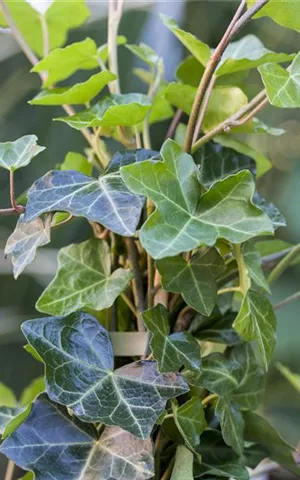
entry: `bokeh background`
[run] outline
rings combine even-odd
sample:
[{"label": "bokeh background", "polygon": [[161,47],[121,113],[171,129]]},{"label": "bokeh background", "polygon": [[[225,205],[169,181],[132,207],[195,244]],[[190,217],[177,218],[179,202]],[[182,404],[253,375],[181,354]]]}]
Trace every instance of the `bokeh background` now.
[{"label": "bokeh background", "polygon": [[[89,236],[90,232],[87,222],[79,219],[68,226],[54,231],[50,248],[41,249],[35,262],[16,281],[12,278],[10,261],[4,258],[4,247],[7,238],[14,228],[16,218],[1,218],[0,229],[0,381],[12,387],[18,396],[31,379],[41,374],[42,366],[23,350],[24,340],[20,332],[20,323],[27,319],[36,317],[35,302],[55,273],[57,249],[74,241],[79,242]],[[16,192],[21,194],[38,178],[63,160],[68,150],[83,152],[86,145],[80,133],[59,122],[51,121],[62,112],[59,107],[43,107],[31,106],[27,103],[39,90],[39,77],[29,72],[30,65],[9,35],[0,32],[0,141],[14,140],[23,135],[36,133],[40,144],[48,147],[28,168],[19,170],[16,175]],[[179,0],[166,2],[128,2],[121,24],[120,33],[124,34],[130,43],[146,42],[164,58],[166,80],[174,80],[177,63],[188,54],[176,38],[163,26],[159,18],[159,12],[166,13],[176,19],[180,25],[214,47],[217,43],[229,22],[238,2],[234,1],[190,1]],[[282,110],[269,107],[259,115],[270,125],[286,129],[287,133],[280,137],[261,135],[248,135],[247,142],[262,149],[275,166],[260,182],[260,190],[267,199],[274,202],[287,219],[288,227],[278,231],[277,237],[292,243],[300,243],[300,112],[295,110]],[[278,361],[289,367],[296,373],[300,373],[300,300],[278,311],[278,342],[274,360],[268,373],[266,394],[262,410],[287,440],[296,445],[300,440],[300,396],[279,373],[276,367]],[[300,34],[279,26],[268,19],[264,18],[253,22],[242,32],[256,34],[269,49],[282,52],[294,52],[300,49]],[[106,42],[107,28],[106,23],[107,1],[87,2],[91,9],[91,18],[86,25],[70,34],[68,41],[72,42],[91,37],[100,45]],[[119,53],[122,92],[145,91],[145,87],[132,73],[132,68],[138,65],[138,61],[122,46]],[[275,303],[300,289],[300,266],[293,266],[274,286],[271,301]],[[0,208],[8,207],[8,181],[7,172],[3,170],[0,174]],[[169,125],[165,122],[152,127],[153,146],[158,149]],[[261,81],[257,73],[251,72],[244,90],[252,96],[261,89]],[[74,81],[82,80],[90,73],[79,73],[74,76]]]}]

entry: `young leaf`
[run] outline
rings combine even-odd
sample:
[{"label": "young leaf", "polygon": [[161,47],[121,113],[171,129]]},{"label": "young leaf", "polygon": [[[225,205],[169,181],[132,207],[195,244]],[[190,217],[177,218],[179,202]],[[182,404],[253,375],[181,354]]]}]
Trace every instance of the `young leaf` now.
[{"label": "young leaf", "polygon": [[165,99],[166,86],[162,85],[158,90],[153,102],[148,119],[149,125],[169,119],[173,117],[174,113],[173,109],[170,103]]},{"label": "young leaf", "polygon": [[21,413],[22,409],[16,406],[12,407],[2,406],[0,406],[0,435],[2,436],[4,433],[7,426],[15,417]]},{"label": "young leaf", "polygon": [[30,163],[31,159],[37,155],[46,148],[37,145],[37,137],[34,135],[27,135],[22,137],[15,141],[11,142],[0,143],[0,166],[8,170],[13,171],[26,166]]},{"label": "young leaf", "polygon": [[198,170],[191,156],[182,152],[180,146],[171,140],[167,140],[162,147],[161,154],[164,161],[160,162],[147,161],[122,168],[121,175],[129,189],[135,193],[145,195],[153,201],[157,208],[142,227],[140,237],[142,244],[152,257],[156,259],[173,256],[185,251],[191,250],[202,244],[212,246],[220,236],[234,243],[244,242],[252,237],[265,233],[273,233],[273,227],[271,221],[263,212],[253,205],[252,200],[255,188],[252,175],[249,171],[243,171],[235,175],[230,176],[216,183],[200,197],[200,187]]},{"label": "young leaf", "polygon": [[56,120],[64,122],[76,129],[80,129],[88,127],[111,126],[132,126],[137,125],[143,121],[151,107],[151,103],[146,95],[135,93],[128,93],[130,94],[117,95],[117,94],[108,96],[104,98],[91,108],[80,112],[72,116],[67,117],[57,118]]},{"label": "young leaf", "polygon": [[116,270],[111,274],[111,265],[108,244],[103,240],[93,238],[82,243],[71,245],[60,250],[58,258],[58,270],[55,277],[37,301],[36,307],[39,311],[55,315],[66,315],[87,306],[96,310],[101,310],[109,307],[113,304],[115,300],[125,289],[132,276],[131,271],[120,268]]},{"label": "young leaf", "polygon": [[278,364],[277,367],[282,374],[290,383],[300,394],[300,375],[298,375],[292,372],[286,367],[280,364]]},{"label": "young leaf", "polygon": [[[297,0],[293,1],[287,0],[271,0],[257,13],[255,18],[260,17],[267,16],[271,18],[278,24],[283,26],[300,32],[300,5]],[[247,0],[248,7],[252,6],[255,2],[255,0]]]},{"label": "young leaf", "polygon": [[0,406],[11,407],[15,407],[17,403],[16,397],[13,391],[8,387],[4,384],[0,382]]},{"label": "young leaf", "polygon": [[216,279],[224,272],[224,263],[218,252],[214,249],[210,249],[209,251],[199,252],[193,255],[188,262],[180,256],[159,260],[155,263],[160,274],[163,288],[170,292],[181,294],[186,303],[204,315],[210,315],[217,301],[217,284]]},{"label": "young leaf", "polygon": [[45,219],[37,218],[29,222],[24,221],[24,215],[21,215],[18,221],[15,229],[8,239],[5,248],[5,255],[11,255],[13,267],[14,278],[17,279],[27,265],[31,263],[35,259],[37,248],[45,245],[50,242],[51,216],[47,216]]},{"label": "young leaf", "polygon": [[254,243],[250,241],[251,242],[246,242],[243,246],[243,255],[246,266],[248,270],[248,274],[250,278],[254,281],[256,285],[264,290],[268,293],[271,294],[270,288],[265,278],[261,265],[261,258],[259,252],[257,251]]},{"label": "young leaf", "polygon": [[155,308],[143,312],[142,316],[146,326],[152,334],[152,338],[150,344],[153,355],[158,364],[159,371],[164,372],[177,372],[182,365],[191,370],[199,371],[201,366],[200,347],[198,343],[191,334],[184,332],[174,333],[169,336],[170,330],[168,312],[163,305],[159,304]]},{"label": "young leaf", "polygon": [[257,340],[261,356],[266,370],[271,359],[276,343],[276,338],[275,334],[276,330],[276,318],[271,304],[264,296],[249,290],[244,299],[240,310],[233,324],[234,327],[241,337],[248,341]]},{"label": "young leaf", "polygon": [[299,78],[300,76],[300,53],[298,53],[288,70],[278,65],[270,64],[264,65],[259,68],[260,73],[267,92],[268,98],[271,104],[280,108],[300,108]]},{"label": "young leaf", "polygon": [[198,446],[200,442],[200,436],[207,426],[204,411],[201,400],[197,397],[192,397],[191,399],[179,407],[178,407],[173,403],[172,407],[173,409],[175,423],[184,439],[187,446],[189,448],[192,450]]},{"label": "young leaf", "polygon": [[219,418],[223,437],[226,444],[232,447],[235,452],[240,456],[243,454],[244,445],[244,441],[243,437],[244,433],[244,421],[243,417],[239,408],[232,404],[230,400],[225,397],[223,397],[218,400],[215,411],[216,416]]},{"label": "young leaf", "polygon": [[44,84],[45,88],[49,87],[58,82],[66,79],[80,69],[83,70],[89,70],[97,68],[99,65],[97,61],[97,47],[94,41],[90,38],[86,38],[85,40],[71,44],[63,48],[56,49],[51,52],[36,65],[30,71],[40,73],[47,71],[47,78]]},{"label": "young leaf", "polygon": [[[22,468],[34,472],[36,480],[43,480],[53,478],[61,480],[78,480],[82,479],[101,480],[146,480],[152,478],[154,471],[154,463],[151,440],[141,440],[117,427],[106,428],[99,438],[97,431],[93,426],[69,416],[66,409],[52,403],[44,393],[36,401],[28,418],[5,441],[2,445],[0,451]],[[29,430],[32,435],[27,435]]]},{"label": "young leaf", "polygon": [[47,392],[51,399],[72,409],[77,417],[86,422],[101,422],[107,425],[116,425],[143,439],[148,437],[156,420],[165,408],[167,400],[182,394],[188,391],[188,387],[181,377],[172,373],[168,374],[159,374],[155,362],[144,361],[136,362],[124,366],[113,372],[113,357],[112,344],[108,333],[95,318],[84,312],[78,312],[65,317],[49,317],[25,322],[22,326],[23,333],[28,341],[35,349],[42,358],[46,366]]},{"label": "young leaf", "polygon": [[62,171],[75,170],[85,175],[90,175],[92,174],[93,166],[87,159],[87,158],[79,153],[75,152],[68,152],[64,159],[63,163],[61,164],[60,168]]},{"label": "young leaf", "polygon": [[142,162],[147,159],[157,158],[157,152],[142,149],[116,153],[108,166],[98,179],[92,178],[75,171],[54,171],[50,172],[35,182],[28,192],[28,200],[25,215],[25,221],[33,220],[43,213],[54,211],[65,211],[75,216],[83,216],[92,221],[100,223],[112,231],[121,235],[132,236],[135,232],[145,200],[141,196],[132,194],[124,184],[119,171],[122,165],[128,165],[135,162]]},{"label": "young leaf", "polygon": [[29,102],[32,105],[44,105],[85,104],[89,102],[110,82],[116,78],[116,75],[106,70],[91,76],[87,81],[76,84],[70,87],[63,87],[47,90],[43,90]]},{"label": "young leaf", "polygon": [[45,384],[45,380],[43,376],[35,379],[26,387],[22,393],[20,400],[20,405],[25,406],[29,405],[30,403],[34,402],[34,401],[38,395],[45,391],[46,387]]},{"label": "young leaf", "polygon": [[175,462],[172,473],[171,480],[194,480],[193,471],[193,459],[194,457],[192,452],[183,445],[178,445],[176,449]]}]

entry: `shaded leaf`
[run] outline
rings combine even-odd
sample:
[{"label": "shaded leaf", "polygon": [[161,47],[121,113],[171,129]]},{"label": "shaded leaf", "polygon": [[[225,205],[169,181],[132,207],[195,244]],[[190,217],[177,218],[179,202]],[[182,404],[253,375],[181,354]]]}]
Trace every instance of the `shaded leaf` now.
[{"label": "shaded leaf", "polygon": [[258,192],[255,192],[253,199],[254,204],[266,213],[271,220],[274,228],[275,229],[286,226],[286,221],[282,214],[281,213],[273,203],[270,203],[265,200]]},{"label": "shaded leaf", "polygon": [[277,364],[277,367],[282,374],[299,393],[300,393],[300,375],[294,373],[289,370],[291,369],[289,369],[283,365],[279,364]]},{"label": "shaded leaf", "polygon": [[179,445],[176,449],[175,462],[172,473],[171,480],[194,480],[193,471],[193,453],[183,445]]},{"label": "shaded leaf", "polygon": [[161,276],[161,280],[163,288],[170,292],[176,293],[180,293],[187,304],[191,306],[196,310],[205,315],[210,315],[217,301],[217,284],[216,279],[224,272],[224,263],[222,258],[215,249],[210,249],[209,251],[199,252],[193,255],[188,262],[181,256],[163,259],[156,262],[156,266]]},{"label": "shaded leaf", "polygon": [[60,250],[58,258],[58,270],[55,277],[37,301],[36,307],[39,311],[55,315],[66,315],[87,306],[96,310],[101,310],[109,307],[113,304],[115,300],[125,289],[132,276],[131,271],[120,268],[116,270],[111,274],[111,264],[109,251],[109,247],[106,241],[93,238],[82,243],[71,245]]},{"label": "shaded leaf", "polygon": [[64,122],[76,129],[80,129],[88,127],[111,126],[117,126],[121,125],[126,126],[130,126],[137,125],[143,121],[151,107],[151,103],[146,95],[134,93],[120,95],[114,94],[107,96],[101,100],[91,108],[80,112],[72,116],[67,117],[57,118],[56,120]]},{"label": "shaded leaf", "polygon": [[200,187],[198,169],[190,155],[183,153],[179,145],[171,140],[164,142],[161,152],[163,162],[147,161],[122,168],[121,175],[129,189],[135,193],[144,195],[152,200],[157,207],[155,212],[150,216],[141,229],[140,238],[142,244],[152,257],[158,259],[170,256],[174,256],[182,252],[191,250],[202,244],[212,246],[218,238],[222,237],[233,243],[239,243],[257,235],[272,232],[273,228],[270,219],[260,210],[254,206],[251,200],[255,189],[253,178],[249,171],[244,171],[215,183],[211,188],[200,197]]},{"label": "shaded leaf", "polygon": [[189,448],[192,450],[198,446],[200,442],[200,436],[207,426],[204,411],[201,400],[196,397],[192,397],[191,399],[179,407],[177,407],[173,402],[172,409],[173,407],[174,418],[176,425],[184,439],[187,446]]},{"label": "shaded leaf", "polygon": [[253,123],[254,133],[266,133],[273,136],[280,136],[286,133],[286,130],[285,130],[281,128],[272,127],[266,124],[258,118],[254,117],[253,119]]},{"label": "shaded leaf", "polygon": [[[44,480],[51,477],[61,480],[120,480],[144,480],[152,478],[154,465],[151,440],[141,440],[117,427],[106,428],[99,438],[96,429],[91,425],[83,423],[68,415],[66,409],[52,403],[44,393],[37,399],[29,416],[11,435],[2,445],[0,451],[25,470],[33,470],[36,480]],[[29,430],[32,435],[27,435]]]},{"label": "shaded leaf", "polygon": [[194,336],[200,340],[218,343],[224,343],[230,346],[236,345],[240,343],[241,341],[236,331],[233,329],[232,324],[236,314],[230,312],[224,315],[222,315],[218,312],[213,314],[209,317],[199,315],[194,319],[195,325],[195,329]]},{"label": "shaded leaf", "polygon": [[205,68],[194,56],[189,56],[183,60],[178,66],[176,73],[176,78],[184,84],[189,85],[194,87],[198,87],[202,76],[204,72]]},{"label": "shaded leaf", "polygon": [[233,448],[233,449],[238,455],[242,455],[244,448],[244,441],[243,437],[244,433],[244,420],[239,408],[230,402],[230,400],[225,397],[223,397],[218,400],[215,410],[215,414],[219,419],[221,426],[222,433],[225,443]]},{"label": "shaded leaf", "polygon": [[37,145],[37,137],[34,135],[27,135],[20,138],[15,141],[11,142],[0,143],[0,166],[10,171],[14,171],[20,168],[28,165],[32,159],[34,157],[44,150],[46,148]]},{"label": "shaded leaf", "polygon": [[16,397],[14,393],[11,389],[1,382],[0,383],[0,406],[13,407],[15,407],[17,403]]},{"label": "shaded leaf", "polygon": [[[283,26],[300,32],[300,5],[297,0],[271,0],[257,13],[255,18],[260,17],[267,16],[271,18],[278,24]],[[256,1],[254,0],[247,0],[248,8]]]},{"label": "shaded leaf", "polygon": [[60,168],[62,171],[75,170],[86,175],[90,175],[92,174],[93,166],[87,159],[87,158],[79,153],[75,152],[68,152],[64,159],[63,163],[61,164]]},{"label": "shaded leaf", "polygon": [[180,332],[169,335],[170,331],[168,312],[163,305],[160,304],[152,309],[143,312],[142,317],[147,328],[152,334],[152,338],[150,344],[153,355],[158,364],[158,367],[161,372],[177,372],[183,364],[188,369],[199,371],[201,366],[200,347],[198,343],[191,334],[184,332]]},{"label": "shaded leaf", "polygon": [[172,118],[174,114],[173,109],[170,103],[165,99],[166,86],[162,85],[158,90],[156,95],[153,101],[148,120],[150,125],[159,122]]},{"label": "shaded leaf", "polygon": [[12,407],[2,406],[0,406],[0,435],[3,435],[4,432],[6,427],[22,410],[22,409],[16,406]]},{"label": "shaded leaf", "polygon": [[257,340],[261,356],[266,370],[271,359],[276,343],[276,338],[275,334],[276,330],[276,318],[271,303],[263,296],[250,290],[245,297],[240,310],[233,324],[234,327],[242,338],[248,341]]},{"label": "shaded leaf", "polygon": [[106,70],[91,76],[86,82],[78,83],[70,87],[63,87],[46,90],[43,90],[29,102],[32,105],[44,105],[85,104],[89,102],[110,82],[116,78],[114,74]]},{"label": "shaded leaf", "polygon": [[23,333],[28,341],[36,350],[46,364],[46,378],[47,392],[51,399],[72,409],[77,417],[86,422],[101,422],[107,425],[116,425],[141,438],[148,437],[156,420],[165,408],[167,399],[183,394],[189,389],[180,376],[172,373],[168,374],[159,374],[155,362],[142,361],[129,364],[113,372],[113,354],[111,341],[107,332],[95,318],[83,312],[78,312],[65,317],[51,317],[25,322],[22,326]]},{"label": "shaded leaf", "polygon": [[265,290],[266,292],[271,294],[270,288],[265,278],[261,265],[261,258],[259,252],[257,251],[254,243],[250,241],[251,242],[246,242],[243,246],[243,257],[248,271],[248,275],[255,283],[259,287]]},{"label": "shaded leaf", "polygon": [[21,215],[18,221],[15,229],[8,239],[5,248],[5,255],[11,255],[12,262],[13,266],[14,278],[17,279],[27,265],[31,263],[35,259],[37,248],[45,245],[50,242],[51,216],[46,217],[46,219],[37,218],[29,222],[24,221],[24,215]]}]

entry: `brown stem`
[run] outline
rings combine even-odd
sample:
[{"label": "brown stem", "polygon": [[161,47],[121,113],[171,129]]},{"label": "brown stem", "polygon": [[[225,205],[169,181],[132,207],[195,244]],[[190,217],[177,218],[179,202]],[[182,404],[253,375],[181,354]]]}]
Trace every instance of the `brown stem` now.
[{"label": "brown stem", "polygon": [[10,460],[9,459],[7,466],[7,467],[5,475],[4,480],[12,480],[14,475],[15,463]]},{"label": "brown stem", "polygon": [[201,131],[202,126],[203,122],[208,106],[211,95],[217,78],[215,75],[213,75],[206,91],[202,106],[200,109],[198,120],[195,129],[193,139],[193,144],[197,139]]},{"label": "brown stem", "polygon": [[291,295],[279,302],[273,306],[274,310],[280,309],[281,308],[294,301],[296,301],[300,299],[300,292],[296,292],[295,294]]},{"label": "brown stem", "polygon": [[18,207],[15,201],[15,197],[14,180],[14,172],[12,171],[10,171],[10,200],[12,208],[16,211],[18,211]]},{"label": "brown stem", "polygon": [[192,315],[189,314],[194,312],[194,309],[188,305],[187,304],[180,312],[177,318],[176,323],[174,328],[174,332],[179,332],[187,330],[191,320],[192,316]]},{"label": "brown stem", "polygon": [[227,133],[232,127],[238,127],[244,125],[250,121],[256,114],[266,106],[270,103],[269,102],[268,98],[266,98],[260,102],[249,114],[239,120],[235,121],[233,120],[228,126],[226,130]]},{"label": "brown stem", "polygon": [[24,207],[20,205],[18,207],[18,211],[17,211],[13,208],[4,209],[0,209],[0,216],[4,216],[19,215],[25,212],[25,207]]},{"label": "brown stem", "polygon": [[130,267],[134,275],[132,282],[133,292],[135,303],[137,310],[137,323],[138,331],[142,332],[146,331],[146,330],[141,314],[145,309],[144,294],[142,273],[141,273],[139,265],[139,255],[137,247],[135,243],[134,238],[130,237],[125,237],[125,242],[127,250]]},{"label": "brown stem", "polygon": [[175,134],[176,130],[177,127],[180,122],[181,118],[183,114],[183,110],[179,109],[178,108],[170,124],[165,138],[167,139],[169,138],[173,138]]}]

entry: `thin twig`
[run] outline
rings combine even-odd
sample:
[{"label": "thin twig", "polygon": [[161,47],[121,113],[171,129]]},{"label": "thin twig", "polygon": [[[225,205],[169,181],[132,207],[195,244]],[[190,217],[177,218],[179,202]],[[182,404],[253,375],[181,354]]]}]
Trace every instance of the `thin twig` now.
[{"label": "thin twig", "polygon": [[[260,102],[251,112],[240,120],[235,121],[231,121],[227,128],[230,129],[233,127],[238,127],[244,125],[250,121],[258,112],[268,105],[269,105],[269,101],[268,98],[266,98]],[[228,132],[228,130],[225,131]]]},{"label": "thin twig", "polygon": [[226,287],[228,288],[223,288],[218,290],[217,295],[220,295],[233,292],[241,292],[241,291],[240,287]]},{"label": "thin twig", "polygon": [[40,20],[42,29],[43,41],[43,54],[45,58],[49,53],[50,49],[50,43],[49,32],[47,22],[44,14],[41,14],[40,16]]},{"label": "thin twig", "polygon": [[18,211],[14,210],[16,209],[10,208],[4,209],[0,209],[0,216],[4,216],[19,215],[25,212],[25,207],[24,207],[20,205],[18,207]]},{"label": "thin twig", "polygon": [[292,302],[296,301],[300,299],[300,292],[296,292],[296,293],[291,295],[274,305],[273,308],[275,310],[279,309],[283,307]]},{"label": "thin twig", "polygon": [[12,171],[10,171],[9,177],[10,183],[9,181],[10,191],[10,197],[11,207],[16,211],[18,211],[18,207],[15,200],[15,196],[14,181],[14,172]]},{"label": "thin twig", "polygon": [[12,480],[13,478],[15,466],[15,463],[10,460],[9,459],[7,466],[6,472],[5,475],[4,480]]},{"label": "thin twig", "polygon": [[187,330],[191,321],[192,316],[190,314],[188,317],[188,314],[193,313],[195,312],[193,308],[187,304],[180,312],[177,318],[174,328],[174,332],[179,332]]},{"label": "thin twig", "polygon": [[201,131],[202,126],[203,122],[208,106],[211,95],[217,78],[216,75],[213,75],[206,91],[203,102],[202,106],[200,109],[199,115],[195,129],[193,139],[193,144],[197,139]]},{"label": "thin twig", "polygon": [[133,238],[131,237],[125,237],[124,240],[126,245],[130,267],[134,275],[132,282],[133,292],[135,303],[137,310],[137,323],[138,331],[142,332],[146,331],[146,330],[141,314],[145,309],[144,294],[142,273],[141,273],[139,265],[139,255],[137,247]]},{"label": "thin twig", "polygon": [[121,20],[124,3],[125,0],[109,0],[108,28],[108,46],[109,66],[109,70],[117,76],[116,80],[110,83],[110,89],[112,93],[120,94],[120,91],[119,77],[118,70],[117,41],[117,38],[120,20]]},{"label": "thin twig", "polygon": [[165,138],[167,139],[169,138],[173,138],[175,134],[177,127],[180,122],[181,118],[183,114],[183,110],[179,109],[178,108],[170,124]]},{"label": "thin twig", "polygon": [[211,394],[209,395],[202,400],[202,406],[206,406],[209,403],[217,399],[218,397],[218,395],[216,394]]},{"label": "thin twig", "polygon": [[121,296],[124,301],[127,305],[136,318],[138,317],[137,311],[134,305],[130,299],[126,294],[122,293]]},{"label": "thin twig", "polygon": [[171,476],[173,469],[175,461],[175,457],[173,457],[168,466],[166,470],[161,478],[161,480],[169,480]]},{"label": "thin twig", "polygon": [[276,281],[284,272],[289,266],[296,257],[296,256],[300,254],[300,243],[299,243],[281,260],[269,275],[267,279],[268,283],[270,284]]}]

